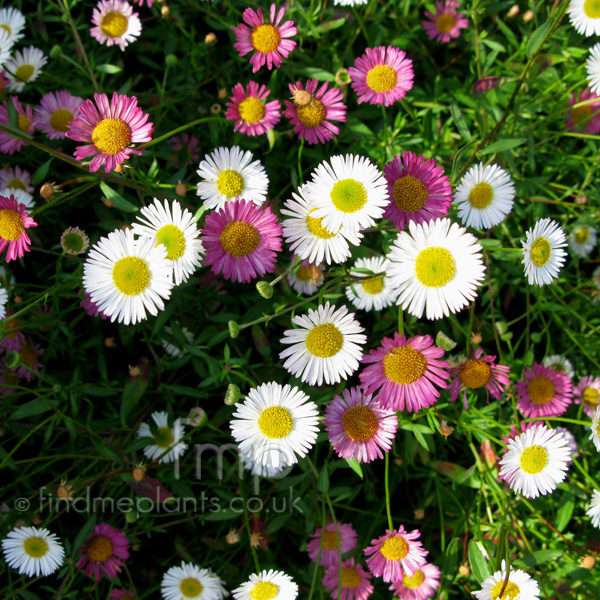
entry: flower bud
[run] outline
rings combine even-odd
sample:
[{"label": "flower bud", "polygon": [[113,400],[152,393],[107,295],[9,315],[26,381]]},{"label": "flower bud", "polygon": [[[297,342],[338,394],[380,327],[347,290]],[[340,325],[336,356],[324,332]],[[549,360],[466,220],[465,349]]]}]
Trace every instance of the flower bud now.
[{"label": "flower bud", "polygon": [[62,50],[61,46],[58,45],[54,45],[51,49],[49,54],[52,59],[56,59],[60,57],[62,54]]},{"label": "flower bud", "polygon": [[587,555],[582,558],[580,565],[583,568],[588,569],[592,569],[595,564],[595,558],[591,555]]},{"label": "flower bud", "polygon": [[241,396],[241,392],[238,386],[234,384],[229,384],[227,390],[224,401],[228,405],[232,405],[238,402]]},{"label": "flower bud", "polygon": [[228,323],[228,327],[230,336],[234,339],[238,337],[240,331],[240,327],[236,321],[230,320]]},{"label": "flower bud", "polygon": [[48,201],[52,198],[56,190],[54,181],[53,183],[45,182],[40,189],[40,194],[42,198]]},{"label": "flower bud", "polygon": [[256,285],[256,289],[263,298],[268,299],[272,298],[273,294],[273,288],[269,282],[265,281],[259,281]]},{"label": "flower bud", "polygon": [[214,32],[209,32],[205,37],[205,42],[208,46],[209,45],[217,41],[217,37]]},{"label": "flower bud", "polygon": [[436,339],[435,341],[436,345],[440,347],[446,351],[450,351],[454,349],[457,345],[457,343],[440,330],[436,335]]},{"label": "flower bud", "polygon": [[167,67],[172,68],[176,66],[178,62],[178,60],[177,56],[173,54],[170,54],[165,57],[165,63]]},{"label": "flower bud", "polygon": [[18,367],[21,363],[21,357],[19,351],[12,351],[7,354],[5,361],[6,366],[10,369],[14,369]]},{"label": "flower bud", "polygon": [[162,6],[161,11],[162,18],[166,19],[170,17],[170,9],[166,4]]}]

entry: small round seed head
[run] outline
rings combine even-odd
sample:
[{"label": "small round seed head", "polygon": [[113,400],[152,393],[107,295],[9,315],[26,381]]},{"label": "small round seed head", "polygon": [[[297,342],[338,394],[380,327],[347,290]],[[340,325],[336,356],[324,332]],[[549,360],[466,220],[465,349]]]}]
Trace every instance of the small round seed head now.
[{"label": "small round seed head", "polygon": [[219,99],[223,99],[227,98],[227,89],[225,88],[220,88],[218,92],[218,97]]},{"label": "small round seed head", "polygon": [[142,466],[137,466],[133,469],[132,474],[134,481],[139,482],[140,482],[144,479],[145,475],[145,468]]},{"label": "small round seed head", "polygon": [[292,91],[292,95],[291,99],[295,102],[296,105],[301,107],[309,105],[312,102],[313,98],[312,94],[306,90],[299,90],[298,88],[294,87]]},{"label": "small round seed head", "polygon": [[446,420],[442,420],[440,424],[439,429],[440,433],[447,439],[454,432],[455,428],[449,426]]},{"label": "small round seed head", "polygon": [[226,542],[231,545],[235,544],[239,542],[241,538],[239,532],[236,530],[232,528],[228,533],[226,536]]},{"label": "small round seed head", "polygon": [[465,563],[463,563],[459,568],[459,573],[462,575],[466,577],[467,576],[470,574],[470,570],[469,566]]},{"label": "small round seed head", "polygon": [[59,191],[58,185],[56,186],[55,182],[49,183],[51,182],[45,182],[40,189],[40,196],[45,200],[49,201],[53,196],[55,192]]},{"label": "small round seed head", "polygon": [[222,111],[222,107],[220,104],[216,103],[213,103],[210,108],[210,112],[214,114],[218,114]]},{"label": "small round seed head", "polygon": [[114,337],[108,337],[104,339],[105,347],[110,348],[115,347],[115,341]]},{"label": "small round seed head", "polygon": [[591,569],[595,565],[596,559],[591,555],[587,555],[582,558],[581,563],[581,567],[587,569]]},{"label": "small round seed head", "polygon": [[175,186],[175,191],[177,195],[185,197],[187,193],[187,187],[185,183],[180,182]]},{"label": "small round seed head", "polygon": [[164,4],[161,9],[161,12],[162,18],[166,19],[170,17],[170,7],[165,4]]},{"label": "small round seed head", "polygon": [[84,231],[77,227],[68,227],[63,233],[60,240],[61,246],[64,252],[73,256],[85,253],[89,247],[89,238]]},{"label": "small round seed head", "polygon": [[205,37],[205,42],[208,46],[209,45],[217,41],[217,37],[215,33],[213,32],[209,32]]}]

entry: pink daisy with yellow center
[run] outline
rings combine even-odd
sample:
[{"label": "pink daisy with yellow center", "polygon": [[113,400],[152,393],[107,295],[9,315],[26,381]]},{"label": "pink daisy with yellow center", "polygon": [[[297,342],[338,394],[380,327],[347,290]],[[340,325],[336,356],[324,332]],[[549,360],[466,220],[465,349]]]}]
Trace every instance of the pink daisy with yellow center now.
[{"label": "pink daisy with yellow center", "polygon": [[516,387],[518,399],[517,408],[527,418],[531,418],[562,415],[571,403],[573,395],[571,379],[564,373],[534,362],[531,368],[525,367],[523,379],[517,382]]},{"label": "pink daisy with yellow center", "polygon": [[22,258],[26,252],[30,251],[31,240],[25,229],[32,227],[37,227],[38,225],[26,210],[25,205],[17,202],[12,194],[8,198],[0,195],[0,254],[7,247],[6,261],[8,262],[17,258]]},{"label": "pink daisy with yellow center", "polygon": [[[341,598],[341,600],[365,600],[372,594],[374,589],[370,581],[371,576],[361,564],[355,564],[354,557],[342,562],[341,569],[341,580],[338,566],[332,566],[326,569],[322,582],[324,587],[331,592],[330,597],[336,599]],[[338,588],[341,582],[341,597],[338,593]]]},{"label": "pink daisy with yellow center", "polygon": [[[11,99],[14,108],[17,114],[16,128],[26,135],[32,135],[36,124],[32,107],[27,104],[24,108],[16,96],[12,96]],[[7,133],[0,131],[0,152],[11,155],[28,145],[27,141],[16,138]],[[12,127],[9,117],[7,101],[5,100],[0,105],[0,124],[5,126]]]},{"label": "pink daisy with yellow center", "polygon": [[320,548],[320,560],[319,565],[326,566],[339,565],[339,556],[356,548],[357,544],[357,533],[351,525],[338,522],[336,523],[330,523],[326,524],[324,533],[322,528],[318,528],[310,537],[307,549],[310,559],[316,564]]},{"label": "pink daisy with yellow center", "polygon": [[13,167],[7,167],[0,170],[0,188],[7,188],[20,189],[29,193],[33,193],[34,189],[30,183],[31,177],[29,172],[20,168],[18,165]]},{"label": "pink daisy with yellow center", "polygon": [[253,81],[249,81],[246,90],[241,83],[237,83],[232,90],[232,96],[227,104],[226,119],[236,121],[234,130],[250,136],[260,135],[273,128],[281,118],[281,106],[278,100],[267,102],[263,101],[270,95],[270,90],[264,85],[260,85]]},{"label": "pink daisy with yellow center", "polygon": [[[600,132],[600,96],[592,92],[588,88],[578,94],[574,92],[568,103],[572,108],[567,119],[567,129],[572,129],[585,132],[587,134],[596,134]],[[585,103],[578,106],[576,106],[581,103]]]},{"label": "pink daisy with yellow center", "polygon": [[293,21],[287,21],[280,25],[282,19],[285,13],[285,7],[280,8],[278,12],[274,2],[270,8],[270,24],[265,23],[263,13],[260,8],[256,11],[248,7],[243,14],[243,23],[233,28],[237,41],[234,46],[241,56],[254,51],[254,54],[249,61],[253,66],[253,72],[256,72],[265,65],[271,70],[280,66],[284,58],[287,58],[297,45],[295,41],[288,39],[298,33]]},{"label": "pink daisy with yellow center", "polygon": [[92,534],[78,553],[82,555],[77,562],[77,568],[83,571],[98,582],[104,573],[110,580],[121,572],[124,565],[123,561],[129,558],[129,542],[125,534],[121,531],[105,523],[96,524]]},{"label": "pink daisy with yellow center", "polygon": [[441,574],[439,568],[432,564],[427,563],[416,570],[414,574],[409,578],[405,572],[402,579],[391,584],[390,589],[399,600],[427,600],[434,597],[435,590],[441,585],[439,580]]},{"label": "pink daisy with yellow center", "polygon": [[40,106],[35,107],[36,127],[40,129],[46,134],[49,139],[64,139],[68,130],[68,123],[73,120],[78,113],[79,107],[83,100],[81,98],[71,95],[69,91],[65,90],[54,92],[50,92],[43,96],[40,102]]},{"label": "pink daisy with yellow center", "polygon": [[583,405],[585,413],[591,418],[593,418],[596,409],[599,405],[600,401],[600,377],[587,376],[582,378],[574,391],[575,395],[575,403]]},{"label": "pink daisy with yellow center", "polygon": [[78,161],[93,156],[89,168],[90,172],[96,172],[103,164],[106,174],[128,159],[133,154],[141,155],[141,151],[132,149],[130,144],[146,142],[152,140],[153,124],[148,122],[149,115],[137,106],[137,97],[130,97],[114,92],[110,103],[106,94],[94,94],[95,103],[88,99],[79,106],[79,114],[69,125],[69,131],[65,134],[68,138],[89,144],[76,148],[74,155]]},{"label": "pink daisy with yellow center", "polygon": [[359,103],[366,102],[388,106],[403,98],[413,85],[414,75],[412,60],[408,59],[405,52],[391,46],[371,48],[367,48],[365,54],[355,60],[354,66],[347,69],[352,83],[352,87],[357,94]]},{"label": "pink daisy with yellow center", "polygon": [[426,563],[425,556],[429,553],[422,546],[421,541],[416,541],[420,536],[418,529],[408,533],[401,524],[398,530],[387,530],[385,535],[371,541],[371,545],[364,550],[364,554],[369,557],[366,562],[372,574],[377,577],[382,577],[384,582],[395,582],[401,580],[405,574],[410,578]]},{"label": "pink daisy with yellow center", "polygon": [[362,363],[373,363],[362,371],[359,376],[362,388],[371,395],[380,390],[376,398],[384,408],[391,411],[404,410],[415,412],[434,405],[440,394],[438,387],[445,390],[449,373],[445,370],[448,366],[447,362],[439,360],[445,353],[443,349],[435,345],[433,339],[428,335],[409,338],[395,331],[394,338],[383,338],[381,347],[371,351],[369,355],[363,357]]},{"label": "pink daisy with yellow center", "polygon": [[122,51],[129,43],[134,42],[141,33],[142,27],[138,13],[134,13],[131,5],[124,0],[100,0],[93,12],[92,20],[93,26],[90,31],[90,35],[100,43],[109,46],[118,45]]},{"label": "pink daisy with yellow center", "polygon": [[469,23],[468,18],[464,15],[458,13],[456,9],[460,6],[460,2],[453,0],[445,0],[444,2],[436,0],[435,10],[434,14],[428,11],[425,12],[426,19],[421,22],[430,39],[443,43],[448,43],[451,39],[456,38],[460,35],[460,30],[468,27]]}]

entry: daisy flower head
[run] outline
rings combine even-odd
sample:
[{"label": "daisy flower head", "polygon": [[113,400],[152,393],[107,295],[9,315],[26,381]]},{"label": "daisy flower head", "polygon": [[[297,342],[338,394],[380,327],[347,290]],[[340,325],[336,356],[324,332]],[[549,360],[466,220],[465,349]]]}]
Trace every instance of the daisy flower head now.
[{"label": "daisy flower head", "polygon": [[426,19],[421,22],[430,39],[442,43],[449,43],[451,39],[459,37],[461,29],[468,27],[469,23],[468,18],[464,15],[459,13],[456,9],[460,6],[460,2],[453,0],[436,1],[435,10],[434,14],[428,11],[425,12]]},{"label": "daisy flower head", "polygon": [[13,7],[0,8],[0,28],[8,33],[10,42],[14,43],[23,37],[22,31],[25,27],[26,23],[24,15],[17,9]]},{"label": "daisy flower head", "polygon": [[165,600],[180,600],[184,599],[203,600],[221,600],[226,594],[221,581],[210,569],[203,569],[192,563],[186,563],[182,561],[181,566],[176,566],[169,568],[162,578],[161,587],[162,598]]},{"label": "daisy flower head", "polygon": [[427,600],[431,598],[435,595],[435,590],[439,587],[440,583],[439,579],[441,574],[439,568],[432,564],[427,563],[415,571],[414,575],[409,578],[405,572],[402,579],[392,583],[390,589],[399,600]]},{"label": "daisy flower head", "polygon": [[368,47],[364,54],[356,59],[353,67],[348,69],[354,91],[358,94],[358,103],[366,102],[388,106],[403,98],[409,90],[413,87],[414,75],[412,60],[407,58],[405,52],[391,46],[381,46],[372,49]]},{"label": "daisy flower head", "polygon": [[316,442],[319,418],[316,404],[310,401],[308,396],[297,387],[270,382],[251,389],[243,401],[235,405],[236,410],[230,423],[233,437],[239,445],[241,452],[247,454],[254,462],[259,462],[268,467],[284,467],[296,464],[299,456],[303,458]]},{"label": "daisy flower head", "polygon": [[64,556],[64,549],[58,537],[45,528],[29,527],[20,527],[10,531],[2,541],[3,554],[8,565],[17,570],[21,574],[30,577],[48,576],[53,573],[63,564]]},{"label": "daisy flower head", "polygon": [[29,172],[20,168],[18,165],[13,167],[7,167],[0,169],[0,188],[7,188],[20,189],[29,193],[33,193],[34,189],[30,182],[32,180]]},{"label": "daisy flower head", "polygon": [[129,542],[124,532],[105,523],[96,524],[91,535],[78,553],[82,555],[77,562],[77,568],[83,571],[90,577],[98,581],[104,573],[109,579],[113,579],[122,569],[124,565],[123,561],[129,559]]},{"label": "daisy flower head", "polygon": [[[358,309],[368,311],[378,311],[395,304],[397,296],[397,290],[390,285],[386,272],[388,262],[385,257],[376,257],[372,258],[361,258],[356,261],[350,272],[353,276],[357,277],[350,286],[346,287],[346,295],[349,301]],[[359,269],[372,271],[373,275],[355,271]]]},{"label": "daisy flower head", "polygon": [[22,91],[27,83],[32,82],[37,79],[42,69],[46,64],[48,59],[41,49],[30,46],[22,50],[15,51],[12,57],[5,62],[4,67],[8,81],[8,90],[18,93]]},{"label": "daisy flower head", "polygon": [[516,394],[519,399],[516,407],[527,418],[532,418],[548,416],[559,416],[563,414],[571,403],[573,395],[571,379],[564,373],[534,362],[532,367],[526,367],[522,379],[516,383]]},{"label": "daisy flower head", "polygon": [[438,319],[461,310],[475,299],[485,273],[482,257],[482,248],[474,236],[458,225],[447,218],[434,220],[421,224],[409,222],[409,232],[400,232],[393,244],[388,255],[389,262],[388,273],[391,284],[399,290],[398,303],[411,314],[419,318],[425,313],[427,319]]},{"label": "daisy flower head", "polygon": [[172,136],[167,142],[173,155],[172,159],[175,167],[179,167],[179,162],[180,158],[185,166],[198,162],[200,146],[199,141],[197,137],[186,132],[181,133],[183,134]]},{"label": "daisy flower head", "polygon": [[573,378],[575,374],[571,361],[565,357],[560,355],[552,355],[547,357],[546,357],[543,363],[545,367],[553,368],[557,371],[566,373],[569,378]]},{"label": "daisy flower head", "polygon": [[[537,582],[531,578],[528,574],[521,570],[511,568],[507,574],[506,562],[503,560],[501,564],[501,570],[496,572],[481,583],[482,589],[472,593],[479,600],[539,600],[540,591]],[[499,597],[503,589],[504,591],[501,598]],[[508,583],[505,584],[508,576]]]},{"label": "daisy flower head", "polygon": [[587,78],[589,86],[589,90],[593,93],[597,94],[600,90],[600,43],[598,43],[591,48],[590,49],[590,54],[586,62]]},{"label": "daisy flower head", "polygon": [[95,26],[90,29],[90,35],[100,43],[109,46],[118,45],[122,51],[128,44],[135,41],[140,34],[142,28],[138,13],[133,13],[133,8],[129,3],[123,0],[100,0],[93,12],[92,23]]},{"label": "daisy flower head", "polygon": [[233,129],[249,136],[261,135],[274,128],[281,118],[281,106],[279,100],[264,102],[271,92],[265,85],[261,85],[253,81],[249,81],[246,88],[239,82],[232,88],[232,95],[227,104],[226,119],[236,121]]},{"label": "daisy flower head", "polygon": [[600,490],[594,490],[592,496],[590,503],[587,509],[586,514],[592,521],[592,525],[597,528],[600,528]]},{"label": "daisy flower head", "polygon": [[562,248],[567,245],[565,232],[560,227],[557,222],[549,218],[545,218],[538,221],[533,228],[527,231],[526,240],[521,242],[523,247],[523,261],[525,273],[528,278],[529,284],[542,286],[551,283],[557,276],[564,263],[567,252]]},{"label": "daisy flower head", "polygon": [[429,553],[423,547],[421,542],[416,540],[421,536],[419,530],[407,532],[401,524],[398,530],[386,530],[386,534],[371,541],[371,545],[364,550],[364,554],[370,557],[366,560],[369,569],[374,576],[383,578],[383,582],[394,582],[402,579],[404,574],[411,578],[426,562],[425,556]]},{"label": "daisy flower head", "polygon": [[291,346],[280,353],[279,358],[285,359],[284,368],[290,373],[310,385],[322,386],[324,381],[327,385],[337,383],[353,374],[358,368],[362,353],[361,347],[366,341],[366,336],[362,333],[364,329],[344,305],[338,309],[328,301],[323,305],[319,305],[318,310],[308,309],[307,315],[298,315],[291,319],[296,328],[285,331],[281,343]]},{"label": "daisy flower head", "polygon": [[261,207],[245,200],[227,202],[223,208],[208,214],[202,232],[202,242],[206,252],[204,266],[210,266],[213,273],[222,274],[225,279],[247,283],[253,279],[274,271],[278,253],[282,248],[281,236],[282,230],[275,215],[270,207]]},{"label": "daisy flower head", "polygon": [[284,59],[295,49],[296,42],[289,39],[298,33],[293,21],[281,22],[285,13],[285,7],[280,8],[278,12],[274,2],[270,8],[270,23],[266,23],[261,9],[254,10],[248,7],[243,14],[243,22],[237,27],[233,27],[237,42],[233,45],[241,57],[253,51],[254,53],[249,62],[253,65],[253,72],[258,72],[265,64],[269,70],[279,67]]},{"label": "daisy flower head", "polygon": [[597,232],[595,228],[587,225],[584,223],[579,223],[574,226],[568,237],[569,249],[576,255],[583,258],[587,258],[597,245]]},{"label": "daisy flower head", "polygon": [[0,188],[0,195],[9,199],[12,195],[18,204],[22,204],[28,210],[32,209],[35,205],[32,194],[21,189],[17,188]]},{"label": "daisy flower head", "polygon": [[291,577],[280,571],[271,570],[268,571],[264,570],[257,574],[251,574],[248,581],[242,584],[231,593],[236,600],[294,600],[298,594],[298,587]]},{"label": "daisy flower head", "polygon": [[428,335],[409,338],[395,331],[394,338],[384,338],[381,346],[363,358],[362,362],[368,364],[359,375],[361,386],[368,394],[378,393],[376,397],[384,408],[391,411],[406,410],[410,412],[417,412],[436,403],[440,394],[439,389],[446,389],[449,375],[447,371],[448,363],[441,359],[446,351],[435,345],[432,337]]},{"label": "daisy flower head", "polygon": [[83,102],[82,98],[71,95],[69,91],[65,90],[54,92],[50,92],[43,96],[40,101],[40,105],[35,108],[35,115],[36,127],[44,132],[49,139],[64,139],[69,128],[69,123],[73,121],[78,112],[79,106]]},{"label": "daisy flower head", "polygon": [[[16,128],[25,134],[32,135],[36,124],[33,109],[30,105],[23,106],[15,95],[10,97],[17,114]],[[27,141],[15,138],[7,133],[0,132],[0,152],[11,155],[28,145]],[[12,126],[10,122],[7,101],[5,100],[0,105],[0,124],[10,126]]]},{"label": "daisy flower head", "polygon": [[[160,464],[164,464],[174,462],[184,454],[187,448],[187,444],[180,441],[184,434],[184,428],[183,419],[177,419],[170,425],[167,411],[160,411],[151,413],[153,424],[152,428],[148,423],[140,424],[137,434],[138,438],[151,438],[154,443],[146,446],[143,450],[145,456],[152,461],[162,456],[158,462]],[[169,450],[165,455],[165,451]]]},{"label": "daisy flower head", "polygon": [[[324,281],[323,273],[321,265],[311,263],[307,260],[302,260],[298,267],[287,275],[287,280],[290,284],[295,292],[309,296],[315,294],[318,289],[323,285]],[[295,261],[296,257],[292,255],[292,265]]]},{"label": "daisy flower head", "polygon": [[600,377],[588,376],[582,378],[577,386],[574,390],[575,399],[575,403],[583,405],[585,413],[593,419],[594,413],[598,406],[600,401]]},{"label": "daisy flower head", "polygon": [[[341,600],[367,600],[374,590],[373,586],[370,582],[371,575],[366,571],[362,565],[355,563],[355,558],[350,558],[342,562],[341,569]],[[334,599],[338,599],[338,588],[340,584],[340,575],[338,566],[336,565],[327,568],[321,583],[327,590],[331,592],[330,597]]]},{"label": "daisy flower head", "polygon": [[594,413],[593,420],[591,426],[591,433],[589,439],[592,440],[599,453],[600,451],[600,407],[597,407]]},{"label": "daisy flower head", "polygon": [[246,470],[249,470],[252,476],[257,476],[265,478],[282,478],[287,474],[284,471],[290,472],[292,466],[285,467],[281,464],[276,467],[268,465],[264,465],[262,462],[262,457],[256,453],[256,459],[253,458],[252,451],[249,453],[240,451],[240,456],[243,466]]},{"label": "daisy flower head", "polygon": [[569,446],[562,433],[549,429],[545,425],[537,424],[519,435],[509,442],[504,455],[500,462],[500,478],[504,479],[515,493],[520,494],[527,498],[533,498],[550,493],[565,479],[571,453]]},{"label": "daisy flower head", "polygon": [[69,227],[62,233],[60,240],[61,247],[65,253],[74,256],[83,254],[89,249],[89,238],[84,231],[77,227]]},{"label": "daisy flower head", "polygon": [[440,218],[447,215],[452,199],[452,193],[449,178],[445,175],[442,167],[438,166],[434,159],[427,160],[421,155],[407,151],[403,151],[402,156],[397,156],[385,165],[384,172],[387,183],[390,200],[383,217],[393,222],[397,230],[403,230],[407,222],[424,223],[436,218]]},{"label": "daisy flower head", "polygon": [[223,209],[228,202],[244,199],[257,205],[262,205],[265,201],[269,181],[264,168],[258,159],[252,162],[253,156],[250,151],[243,152],[237,145],[231,148],[221,147],[215,150],[200,163],[197,173],[202,180],[198,185],[197,193],[204,201],[204,206],[208,209]]},{"label": "daisy flower head", "polygon": [[88,99],[83,101],[79,108],[79,113],[69,125],[69,131],[65,134],[68,138],[88,144],[77,147],[74,154],[75,158],[81,161],[93,155],[89,168],[94,173],[104,164],[106,174],[128,159],[133,154],[142,155],[141,151],[130,148],[131,144],[146,142],[152,140],[153,123],[147,123],[149,116],[139,107],[137,97],[130,97],[114,92],[110,102],[106,94],[94,94],[95,103]]},{"label": "daisy flower head", "polygon": [[14,42],[11,38],[11,36],[8,31],[0,27],[0,67],[2,67],[6,61],[10,58],[12,49]]},{"label": "daisy flower head", "polygon": [[322,528],[318,528],[310,537],[307,548],[308,553],[311,560],[316,563],[320,552],[320,558],[319,565],[324,566],[337,566],[339,563],[339,556],[344,554],[356,548],[357,544],[357,533],[351,524],[345,524],[338,521],[337,523],[327,523],[324,532]]},{"label": "daisy flower head", "polygon": [[568,11],[571,23],[575,28],[578,33],[588,36],[596,35],[600,34],[600,2],[597,0],[571,0]]},{"label": "daisy flower head", "polygon": [[568,103],[571,109],[567,118],[567,128],[572,130],[581,131],[587,134],[596,134],[600,132],[600,98],[596,93],[592,92],[588,89],[584,89],[578,94],[574,92]]},{"label": "daisy flower head", "polygon": [[42,364],[40,361],[40,357],[44,354],[44,350],[38,345],[26,339],[19,347],[18,351],[20,358],[21,366],[16,370],[19,377],[24,379],[29,382],[33,380],[35,374],[39,373]]},{"label": "daisy flower head", "polygon": [[309,79],[304,86],[300,81],[288,87],[292,94],[292,101],[286,99],[284,115],[289,119],[300,139],[305,139],[308,144],[325,143],[339,133],[340,129],[332,121],[346,122],[346,114],[347,108],[343,101],[343,92],[336,87],[329,88],[329,82],[325,82],[320,85],[317,79]]},{"label": "daisy flower head", "polygon": [[37,227],[38,225],[27,211],[24,205],[17,202],[13,194],[10,197],[0,196],[0,254],[8,247],[6,258],[7,262],[23,257],[25,253],[30,251],[31,240],[26,230],[31,227]]},{"label": "daisy flower head", "polygon": [[343,397],[336,395],[326,409],[324,421],[331,445],[340,457],[367,463],[383,457],[383,452],[388,452],[392,447],[398,424],[398,419],[396,413],[383,408],[380,402],[364,392],[359,386],[343,390]]}]

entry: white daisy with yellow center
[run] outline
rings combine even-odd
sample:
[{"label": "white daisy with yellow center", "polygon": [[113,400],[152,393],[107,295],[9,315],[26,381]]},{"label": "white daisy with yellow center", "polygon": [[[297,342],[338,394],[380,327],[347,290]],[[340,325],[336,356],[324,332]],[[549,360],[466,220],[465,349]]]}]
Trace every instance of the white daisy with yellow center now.
[{"label": "white daisy with yellow center", "polygon": [[277,467],[265,466],[261,461],[259,456],[257,461],[253,457],[251,451],[248,453],[240,451],[239,460],[241,460],[244,468],[250,471],[251,475],[266,478],[281,478],[287,474],[293,467],[285,467],[281,465]]},{"label": "white daisy with yellow center", "polygon": [[9,83],[7,85],[8,89],[18,93],[22,91],[27,83],[32,82],[39,76],[43,67],[47,62],[47,58],[41,50],[32,46],[30,46],[22,50],[17,50],[11,58],[7,60],[4,66]]},{"label": "white daisy with yellow center", "polygon": [[496,572],[481,583],[482,589],[472,593],[479,600],[539,600],[540,591],[537,582],[526,573],[518,569],[514,570],[511,568],[507,578],[507,573],[506,562],[503,560],[501,564],[501,570]]},{"label": "white daisy with yellow center", "polygon": [[113,321],[117,320],[125,325],[134,324],[147,318],[147,312],[156,317],[159,310],[165,309],[163,300],[169,298],[173,286],[172,273],[172,262],[167,259],[167,250],[163,244],[157,244],[153,237],[135,240],[132,230],[117,230],[102,238],[91,248],[83,267],[83,283],[86,294],[98,306],[99,310]]},{"label": "white daisy with yellow center", "polygon": [[504,479],[515,493],[521,494],[527,498],[537,498],[540,494],[545,495],[555,490],[557,485],[565,479],[571,455],[571,450],[566,439],[562,433],[548,428],[544,425],[538,425],[530,428],[510,441],[505,454],[500,463],[501,468],[500,477]]},{"label": "white daisy with yellow center", "polygon": [[9,33],[4,29],[0,28],[0,69],[9,58],[10,58],[13,45],[13,42]]},{"label": "white daisy with yellow center", "polygon": [[386,270],[389,264],[385,257],[358,258],[350,272],[353,278],[352,284],[346,287],[346,295],[356,308],[367,311],[381,310],[396,303],[398,291],[390,285]]},{"label": "white daisy with yellow center", "polygon": [[4,188],[0,191],[0,195],[9,198],[12,194],[18,203],[22,204],[28,209],[34,208],[34,202],[32,194],[22,189],[18,188]]},{"label": "white daisy with yellow center", "polygon": [[470,168],[462,179],[455,192],[454,202],[457,208],[459,218],[466,227],[473,227],[481,229],[488,229],[501,223],[512,210],[515,193],[514,185],[509,174],[498,165],[491,165],[485,166],[481,163]]},{"label": "white daisy with yellow center", "polygon": [[542,286],[550,283],[556,278],[565,261],[567,254],[562,248],[567,245],[565,233],[556,222],[548,217],[537,222],[533,229],[527,230],[526,240],[521,242],[523,247],[523,258],[524,270],[530,284]]},{"label": "white daisy with yellow center", "polygon": [[600,528],[600,490],[594,490],[592,496],[590,503],[586,511],[587,516],[591,519],[594,527]]},{"label": "white daisy with yellow center", "polygon": [[588,36],[596,35],[600,34],[600,0],[571,0],[568,11],[571,23],[579,33]]},{"label": "white daisy with yellow center", "polygon": [[358,369],[362,354],[362,346],[366,341],[363,328],[345,306],[337,308],[326,301],[325,305],[319,305],[317,310],[309,309],[307,314],[294,317],[291,322],[297,327],[286,331],[280,342],[291,346],[279,354],[280,359],[287,359],[283,366],[290,373],[310,385],[334,384],[350,376]]},{"label": "white daisy with yellow center", "polygon": [[17,9],[13,7],[0,8],[0,28],[8,34],[11,46],[18,40],[22,38],[24,34],[22,32],[25,27],[26,23],[24,15]]},{"label": "white daisy with yellow center", "polygon": [[587,78],[590,91],[596,94],[600,93],[600,43],[598,43],[590,49],[590,54],[586,62]]},{"label": "white daisy with yellow center", "polygon": [[46,576],[52,574],[62,565],[64,558],[64,550],[58,537],[44,528],[28,527],[20,527],[9,532],[2,542],[3,551],[7,564],[22,574],[31,577]]},{"label": "white daisy with yellow center", "polygon": [[244,152],[236,145],[231,148],[221,147],[215,150],[200,163],[197,173],[203,180],[198,184],[197,195],[204,199],[204,206],[208,209],[222,209],[226,203],[240,198],[261,206],[266,200],[266,195],[269,181],[265,170],[259,160],[252,161],[253,157],[252,153],[248,151]]},{"label": "white daisy with yellow center", "polygon": [[138,438],[147,438],[151,439],[153,443],[143,448],[144,455],[149,459],[153,461],[163,454],[165,451],[170,450],[157,463],[162,464],[173,462],[183,455],[187,448],[187,444],[180,441],[184,434],[184,427],[182,419],[176,419],[170,426],[169,421],[168,413],[164,411],[151,413],[153,424],[143,423],[138,428]]},{"label": "white daisy with yellow center", "polygon": [[201,569],[196,564],[182,562],[180,566],[171,567],[164,575],[161,584],[161,592],[164,600],[222,600],[228,593],[224,588],[221,579],[209,569]]},{"label": "white daisy with yellow center", "polygon": [[560,355],[551,355],[546,358],[543,363],[546,367],[554,368],[557,371],[566,373],[568,377],[573,378],[575,374],[575,372],[571,362],[566,358]]},{"label": "white daisy with yellow center", "polygon": [[270,570],[269,571],[263,570],[262,572],[250,575],[249,580],[238,587],[232,593],[235,600],[294,600],[298,595],[298,587],[291,577],[280,571]]},{"label": "white daisy with yellow center", "polygon": [[409,232],[401,232],[395,240],[387,257],[390,263],[387,269],[390,284],[398,289],[399,297],[397,303],[410,313],[420,318],[425,312],[427,319],[438,319],[461,310],[476,298],[478,289],[484,279],[485,269],[482,259],[482,248],[475,237],[463,228],[446,218],[433,220],[423,224],[418,224],[413,221],[409,222]]},{"label": "white daisy with yellow center", "polygon": [[596,408],[591,426],[591,433],[588,439],[592,440],[598,452],[600,452],[600,407]]},{"label": "white daisy with yellow center", "polygon": [[568,240],[569,246],[572,252],[578,256],[583,258],[587,258],[597,245],[597,232],[595,228],[583,223],[579,223],[574,226],[569,235]]}]

